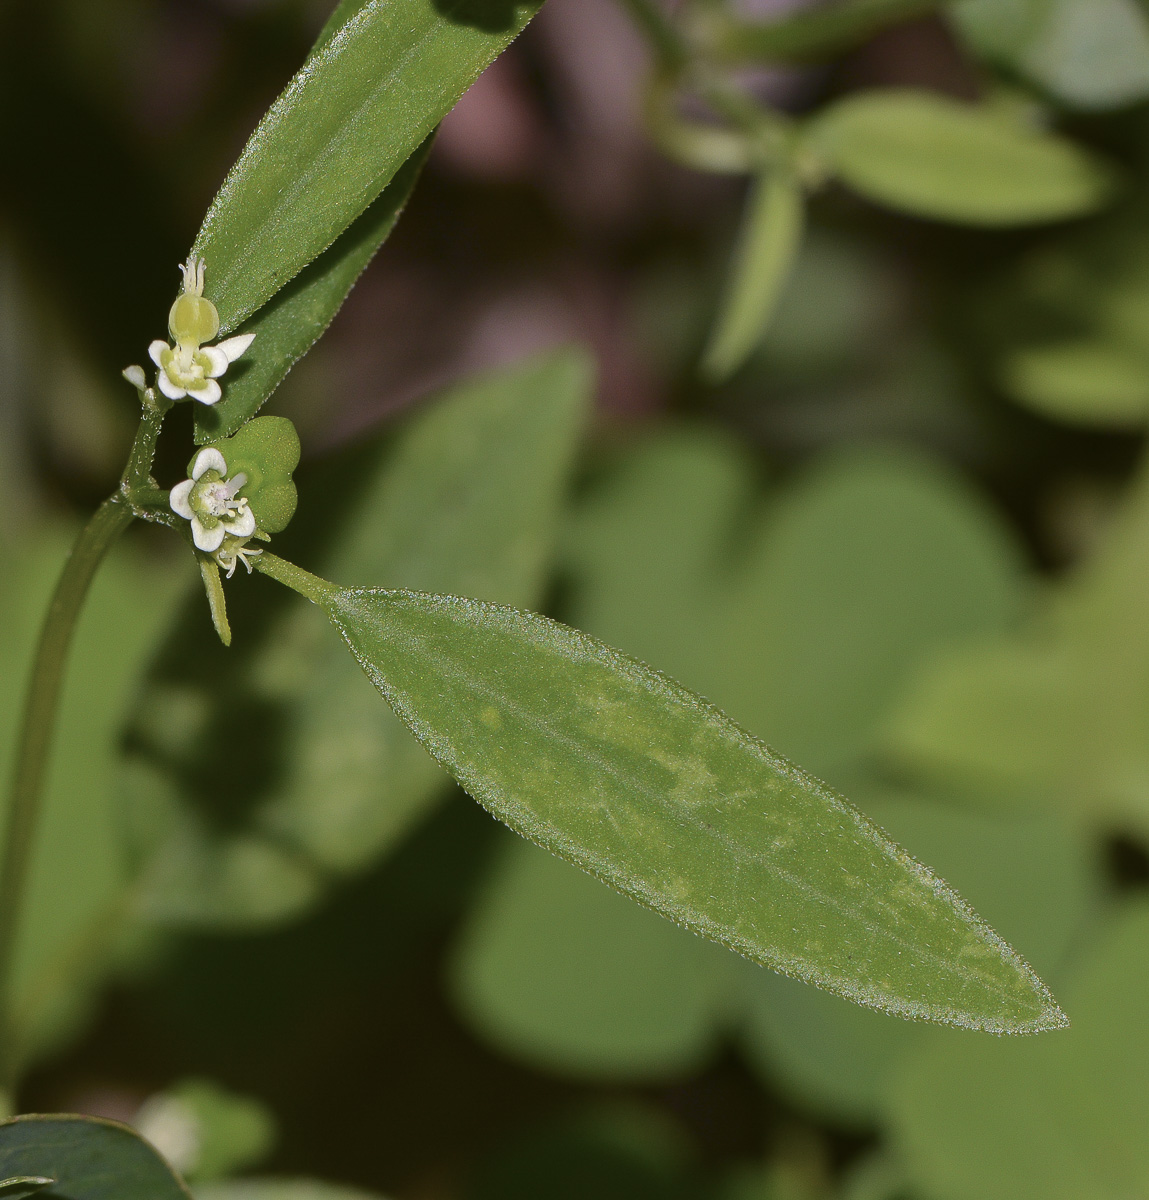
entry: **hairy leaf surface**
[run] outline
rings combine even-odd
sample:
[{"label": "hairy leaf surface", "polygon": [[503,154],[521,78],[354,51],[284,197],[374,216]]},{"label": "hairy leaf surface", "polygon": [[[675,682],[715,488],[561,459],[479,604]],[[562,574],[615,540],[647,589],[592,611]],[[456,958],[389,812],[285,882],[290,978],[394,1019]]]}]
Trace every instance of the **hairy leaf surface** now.
[{"label": "hairy leaf surface", "polygon": [[1065,1023],[1061,1012],[1033,972],[945,886],[833,791],[770,750],[703,699],[589,636],[540,616],[477,601],[400,591],[330,588],[322,603],[370,678],[420,740],[474,797],[512,828],[656,910],[760,962],[862,1003],[906,1016],[999,1031],[1032,1031]]},{"label": "hairy leaf surface", "polygon": [[322,35],[317,47],[261,122],[213,202],[191,252],[207,261],[209,293],[219,310],[223,332],[232,330],[257,310],[333,242],[376,199],[471,84],[522,29],[540,5],[541,0],[515,4],[496,0],[367,0],[333,31]]}]

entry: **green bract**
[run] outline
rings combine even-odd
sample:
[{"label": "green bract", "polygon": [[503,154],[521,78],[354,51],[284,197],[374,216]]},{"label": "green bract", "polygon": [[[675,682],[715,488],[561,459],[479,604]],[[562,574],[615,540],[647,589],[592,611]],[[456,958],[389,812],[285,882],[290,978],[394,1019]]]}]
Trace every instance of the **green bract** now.
[{"label": "green bract", "polygon": [[[262,415],[250,421],[233,436],[210,443],[210,448],[218,449],[226,461],[230,478],[242,473],[248,478],[242,489],[261,531],[265,533],[278,533],[285,529],[294,514],[297,503],[297,490],[291,476],[300,459],[300,442],[294,426],[288,418]],[[193,470],[196,455],[189,463],[189,473]]]}]

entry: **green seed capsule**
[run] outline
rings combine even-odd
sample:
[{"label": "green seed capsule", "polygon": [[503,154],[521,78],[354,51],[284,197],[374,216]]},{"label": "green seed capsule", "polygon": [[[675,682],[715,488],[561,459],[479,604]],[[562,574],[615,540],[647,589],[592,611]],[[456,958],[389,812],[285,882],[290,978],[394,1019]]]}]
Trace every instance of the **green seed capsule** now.
[{"label": "green seed capsule", "polygon": [[218,313],[213,303],[202,296],[184,292],[176,299],[169,312],[169,331],[174,341],[182,345],[197,347],[213,340],[219,332],[220,324]]}]

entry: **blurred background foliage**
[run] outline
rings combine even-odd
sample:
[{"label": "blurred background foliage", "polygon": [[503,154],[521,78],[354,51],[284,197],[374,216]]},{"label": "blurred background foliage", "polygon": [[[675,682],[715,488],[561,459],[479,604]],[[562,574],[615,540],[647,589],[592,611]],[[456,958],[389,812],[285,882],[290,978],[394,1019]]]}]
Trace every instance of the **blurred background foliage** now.
[{"label": "blurred background foliage", "polygon": [[[879,185],[847,161],[856,137],[819,125],[847,183],[815,191],[768,329],[706,378],[698,369],[729,280],[750,168],[694,170],[661,154],[658,39],[615,0],[553,0],[446,120],[400,227],[323,340],[271,401],[303,434],[302,502],[283,552],[344,582],[413,586],[544,609],[671,673],[851,798],[956,887],[1048,980],[1074,1023],[1071,1031],[1016,1041],[913,1025],[857,1008],[753,966],[672,926],[502,830],[452,786],[387,712],[315,613],[255,578],[231,586],[234,649],[216,643],[188,561],[152,529],[136,530],[99,580],[74,656],[16,986],[30,1072],[22,1106],[130,1119],[212,1200],[353,1200],[358,1197],[944,1200],[1111,1198],[1149,1189],[1149,484],[1140,463],[1149,405],[1149,14],[1137,0],[829,0],[690,0],[673,16],[766,111],[802,118],[869,88],[915,88],[1031,129],[1057,130],[1106,175],[1082,217],[1000,228],[943,219],[954,190],[897,170]],[[0,457],[6,518],[0,530],[0,725],[13,727],[33,631],[70,531],[117,478],[137,401],[118,373],[155,335],[181,258],[222,175],[328,15],[325,0],[49,0],[0,9]],[[182,477],[191,417],[178,409],[160,447],[163,482]],[[331,1180],[274,1185],[249,1173]],[[908,188],[925,214],[898,214]]]}]

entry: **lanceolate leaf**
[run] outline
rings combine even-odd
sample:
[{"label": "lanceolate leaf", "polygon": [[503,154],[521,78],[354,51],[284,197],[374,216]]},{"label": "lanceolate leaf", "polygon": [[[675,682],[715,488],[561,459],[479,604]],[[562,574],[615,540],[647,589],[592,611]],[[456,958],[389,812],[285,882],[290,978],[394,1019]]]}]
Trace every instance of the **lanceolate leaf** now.
[{"label": "lanceolate leaf", "polygon": [[312,261],[370,205],[476,78],[526,25],[542,0],[369,0],[316,49],[260,123],[213,202],[192,250],[207,261],[210,295],[219,310],[224,333],[237,327]]},{"label": "lanceolate leaf", "polygon": [[233,434],[256,413],[292,367],[323,334],[356,281],[394,227],[411,194],[431,144],[430,136],[401,168],[387,188],[338,240],[311,263],[249,323],[246,330],[257,337],[229,376],[223,399],[215,406],[198,406],[195,416],[197,445]]},{"label": "lanceolate leaf", "polygon": [[804,221],[802,187],[790,173],[774,170],[753,184],[722,310],[703,359],[703,371],[715,383],[727,377],[743,363],[767,328],[800,246]]},{"label": "lanceolate leaf", "polygon": [[841,797],[773,752],[700,697],[590,637],[535,614],[453,597],[325,585],[315,594],[376,686],[426,747],[474,797],[512,828],[672,919],[751,958],[853,1000],[901,1015],[996,1031],[1023,1032],[1059,1026],[1066,1020],[1033,971],[938,879],[902,851]]},{"label": "lanceolate leaf", "polygon": [[1087,213],[1110,199],[1113,188],[1112,172],[1067,139],[1023,127],[997,112],[908,88],[857,93],[827,107],[809,126],[809,146],[844,183],[869,198],[911,214],[976,225],[1001,226],[1063,219]]},{"label": "lanceolate leaf", "polygon": [[43,1197],[60,1197],[69,1200],[190,1200],[190,1194],[157,1152],[129,1127],[102,1119],[65,1115],[27,1115],[0,1124],[0,1173],[5,1177],[21,1175],[50,1177],[53,1183],[36,1194]]}]

